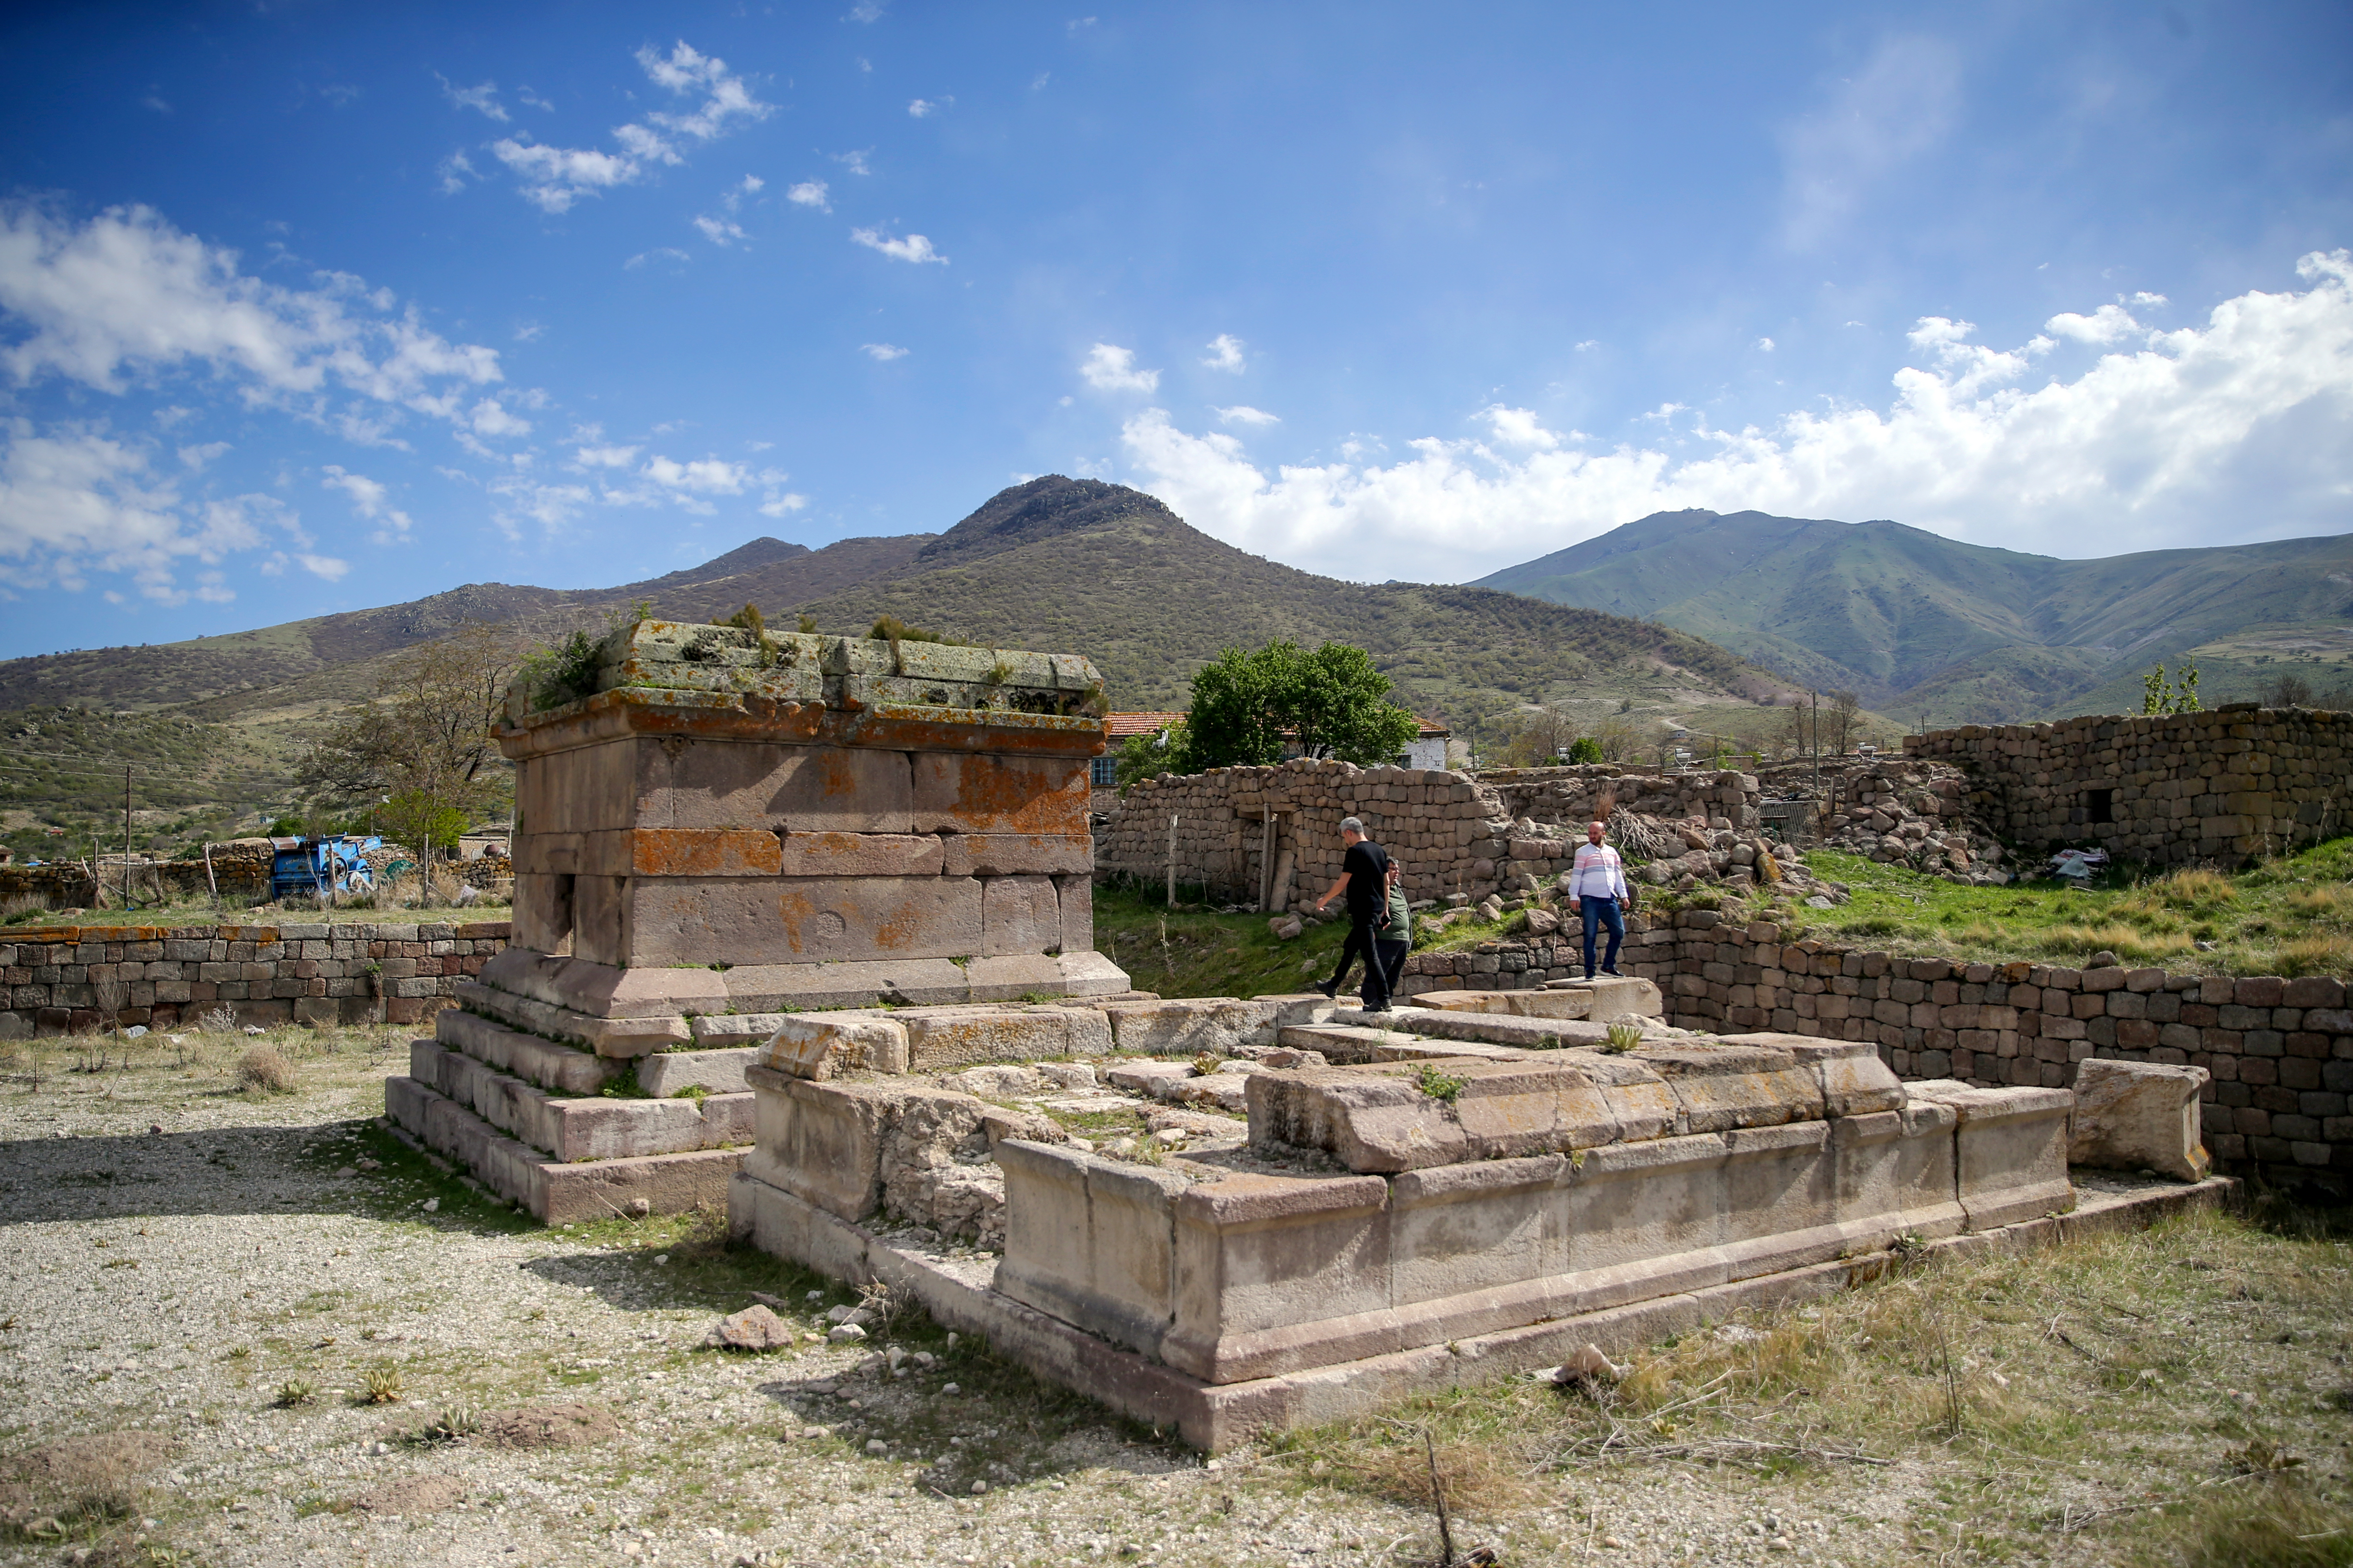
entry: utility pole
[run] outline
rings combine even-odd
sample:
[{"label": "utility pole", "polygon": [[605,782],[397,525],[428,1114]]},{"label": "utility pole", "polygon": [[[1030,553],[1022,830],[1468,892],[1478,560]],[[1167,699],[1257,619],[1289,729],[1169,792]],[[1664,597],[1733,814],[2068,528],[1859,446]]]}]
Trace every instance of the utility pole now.
[{"label": "utility pole", "polygon": [[131,876],[130,862],[132,837],[132,768],[126,763],[124,787],[124,839],[122,874],[122,906],[127,911],[131,907]]},{"label": "utility pole", "polygon": [[1820,758],[1819,705],[1819,689],[1811,691],[1812,731],[1811,741],[1812,766],[1812,786],[1815,796],[1819,800],[1820,786]]}]

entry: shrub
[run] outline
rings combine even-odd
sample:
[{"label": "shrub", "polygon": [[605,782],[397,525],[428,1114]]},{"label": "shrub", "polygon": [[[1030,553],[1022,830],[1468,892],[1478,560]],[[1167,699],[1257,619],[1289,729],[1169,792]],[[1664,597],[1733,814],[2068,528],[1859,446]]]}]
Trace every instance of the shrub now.
[{"label": "shrub", "polygon": [[246,1052],[237,1062],[237,1076],[241,1089],[273,1093],[290,1092],[297,1087],[294,1065],[273,1046],[259,1046]]}]

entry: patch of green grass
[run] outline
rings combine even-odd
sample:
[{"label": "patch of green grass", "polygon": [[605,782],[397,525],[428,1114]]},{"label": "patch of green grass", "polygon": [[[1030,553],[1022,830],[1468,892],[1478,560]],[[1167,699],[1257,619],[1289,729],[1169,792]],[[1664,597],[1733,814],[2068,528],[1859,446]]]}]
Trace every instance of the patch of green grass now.
[{"label": "patch of green grass", "polygon": [[1345,922],[1307,926],[1303,935],[1286,943],[1272,936],[1267,915],[1223,915],[1197,902],[1168,909],[1165,895],[1120,885],[1095,889],[1093,909],[1096,948],[1130,974],[1133,986],[1169,997],[1240,996],[1301,992],[1330,973],[1345,936]]},{"label": "patch of green grass", "polygon": [[1850,903],[1829,910],[1797,909],[1787,922],[1798,933],[1833,942],[1992,963],[2025,960],[2079,966],[2096,952],[2112,952],[2124,963],[2188,973],[2256,974],[2343,973],[2353,970],[2353,837],[2347,837],[2231,875],[2199,867],[2161,873],[2121,865],[2081,890],[2042,881],[1996,888],[1957,884],[1828,849],[1808,853],[1808,868],[1852,889]]}]

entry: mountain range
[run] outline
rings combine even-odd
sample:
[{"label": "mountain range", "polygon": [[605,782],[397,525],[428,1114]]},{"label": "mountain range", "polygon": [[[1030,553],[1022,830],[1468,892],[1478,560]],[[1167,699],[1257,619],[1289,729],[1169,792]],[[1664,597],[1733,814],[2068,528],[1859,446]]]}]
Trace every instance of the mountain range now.
[{"label": "mountain range", "polygon": [[2317,689],[2353,683],[2353,534],[2072,561],[1969,544],[1892,521],[1844,522],[1696,510],[1652,514],[1593,539],[1479,579],[1477,585],[1651,620],[1709,639],[1799,682],[1856,691],[1869,708],[1930,724],[2013,721],[2087,712],[2139,710],[2146,671],[2195,659],[2206,703],[2256,695],[2284,668],[2300,672]]},{"label": "mountain range", "polygon": [[1465,731],[1523,702],[1570,699],[1600,715],[1624,707],[1641,720],[1716,710],[1746,711],[1789,683],[1715,644],[1655,622],[1475,586],[1346,583],[1287,567],[1209,538],[1146,493],[1100,481],[1048,476],[1004,490],[943,533],[846,540],[818,550],[762,538],[691,570],[594,591],[477,583],[404,604],[171,644],[79,651],[0,662],[0,810],[119,809],[121,762],[153,769],[154,807],[194,810],[212,786],[231,804],[284,805],[294,755],[346,706],[367,696],[398,651],[471,623],[509,624],[526,639],[550,642],[576,626],[597,629],[640,601],[666,618],[708,620],[755,603],[773,623],[807,614],[827,633],[862,635],[881,616],[985,646],[1086,653],[1103,671],[1112,705],[1127,710],[1182,708],[1193,672],[1225,648],[1288,637],[1308,646],[1333,639],[1366,647],[1410,708]]}]

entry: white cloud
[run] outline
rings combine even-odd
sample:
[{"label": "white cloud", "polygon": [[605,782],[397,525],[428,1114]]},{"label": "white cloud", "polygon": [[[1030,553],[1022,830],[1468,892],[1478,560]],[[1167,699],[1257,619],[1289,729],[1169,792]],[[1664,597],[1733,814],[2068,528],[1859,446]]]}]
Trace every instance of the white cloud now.
[{"label": "white cloud", "polygon": [[1573,345],[1574,351],[1580,353],[1589,352],[1600,346],[1599,340],[1583,340]]},{"label": "white cloud", "polygon": [[885,5],[882,0],[857,0],[845,19],[869,25],[875,23],[884,15]]},{"label": "white cloud", "polygon": [[133,375],[144,379],[185,367],[247,379],[250,396],[314,395],[336,384],[376,400],[420,406],[432,382],[494,383],[502,379],[496,350],[449,342],[422,326],[412,312],[395,315],[389,291],[369,291],[356,279],[325,274],[320,289],[290,289],[241,274],[237,253],[181,233],[147,207],[113,208],[77,227],[34,207],[0,205],[0,306],[27,330],[0,352],[0,364],[21,384],[53,374],[101,392],[121,393]]},{"label": "white cloud", "polygon": [[682,463],[658,455],[648,459],[641,471],[645,478],[667,489],[700,494],[740,494],[754,477],[747,466],[715,458],[694,459]]},{"label": "white cloud", "polygon": [[[2353,477],[2353,254],[2340,251],[2303,258],[2304,292],[2250,292],[2219,305],[2201,327],[2144,333],[2139,347],[2106,353],[2073,380],[2019,387],[2032,349],[2001,352],[1969,343],[1965,323],[1927,317],[1911,336],[1929,363],[1896,371],[1890,406],[1792,412],[1768,429],[1714,430],[1700,416],[1690,435],[1708,447],[1701,456],[1631,445],[1594,452],[1513,409],[1511,426],[1536,439],[1505,450],[1497,409],[1487,414],[1497,441],[1419,439],[1410,457],[1387,466],[1346,462],[1260,470],[1229,435],[1185,433],[1157,408],[1126,420],[1124,449],[1147,487],[1208,532],[1278,559],[1360,574],[1366,558],[1379,559],[1382,575],[1460,580],[1557,548],[1657,510],[1692,507],[1852,519],[1887,517],[1977,542],[2084,555],[2340,531]],[[1668,424],[1688,411],[1667,405],[1656,416]]]},{"label": "white cloud", "polygon": [[194,471],[200,471],[232,447],[227,441],[181,447],[176,454],[183,465]]},{"label": "white cloud", "polygon": [[861,351],[879,363],[886,363],[906,356],[911,351],[902,346],[882,342],[870,342],[861,345]]},{"label": "white cloud", "polygon": [[745,232],[741,226],[731,218],[703,215],[692,219],[693,226],[711,242],[723,247],[745,238]]},{"label": "white cloud", "polygon": [[820,179],[797,183],[786,188],[786,198],[794,205],[817,208],[821,211],[831,212],[828,184]]},{"label": "white cloud", "polygon": [[664,259],[680,262],[690,262],[692,258],[691,254],[679,248],[667,247],[632,256],[623,262],[624,269],[634,269],[641,267],[649,259]]},{"label": "white cloud", "polygon": [[379,515],[388,496],[387,488],[379,481],[331,464],[324,467],[325,478],[322,481],[327,487],[343,490],[349,497],[355,510],[364,518],[373,519]]},{"label": "white cloud", "polygon": [[518,88],[518,98],[524,105],[553,112],[555,106],[549,100],[528,87]]},{"label": "white cloud", "polygon": [[953,95],[935,100],[915,99],[910,102],[907,111],[911,117],[921,119],[932,117],[953,106],[955,100]]},{"label": "white cloud", "polygon": [[910,234],[903,238],[887,239],[875,228],[858,228],[852,230],[850,237],[854,243],[874,249],[893,258],[917,264],[929,263],[948,264],[948,258],[936,252],[929,239],[921,234]]},{"label": "white cloud", "polygon": [[1243,341],[1222,332],[1207,345],[1211,353],[1199,363],[1208,368],[1239,374],[1246,368]]},{"label": "white cloud", "polygon": [[1775,342],[1770,336],[1763,336],[1757,340],[1755,346],[1757,351],[1765,353],[1771,353],[1775,351],[1776,345]]},{"label": "white cloud", "polygon": [[2082,342],[2103,345],[2119,342],[2142,331],[2139,323],[2117,304],[2105,304],[2089,316],[2070,312],[2054,315],[2045,324],[2045,330]]},{"label": "white cloud", "polygon": [[445,195],[456,195],[466,189],[468,179],[479,179],[480,175],[462,151],[455,151],[438,163],[436,171],[439,177],[439,192]]},{"label": "white cloud", "polygon": [[861,176],[871,175],[872,172],[868,163],[870,149],[847,152],[832,155],[835,161],[843,164],[849,174]]},{"label": "white cloud", "polygon": [[1842,80],[1819,112],[1788,128],[1782,136],[1785,166],[1784,238],[1798,249],[1810,249],[1834,237],[1880,182],[1945,139],[1960,101],[1960,63],[1952,45],[1928,37],[1897,37],[1882,41],[1862,70]]},{"label": "white cloud", "polygon": [[738,121],[757,121],[774,112],[774,106],[757,100],[743,79],[726,71],[723,60],[702,55],[681,40],[666,58],[649,47],[637,51],[638,63],[655,84],[675,95],[694,95],[702,101],[688,113],[656,111],[644,116],[647,123],[631,122],[616,127],[611,133],[620,151],[551,147],[522,137],[504,137],[491,149],[522,182],[522,195],[549,214],[563,214],[580,198],[638,181],[650,167],[682,163],[679,138],[708,142],[728,132]]},{"label": "white cloud", "polygon": [[1134,352],[1129,349],[1102,342],[1093,344],[1081,368],[1081,374],[1091,386],[1103,391],[1133,391],[1149,394],[1156,390],[1159,377],[1158,370],[1141,370],[1134,367]]},{"label": "white cloud", "polygon": [[185,501],[173,480],[153,474],[151,451],[94,425],[62,425],[45,429],[20,416],[0,421],[0,584],[9,588],[83,590],[91,573],[125,574],[142,598],[176,605],[195,597],[218,603],[233,596],[214,573],[182,581],[189,563],[216,566],[232,554],[261,547],[274,529],[307,548],[297,515],[274,497],[253,494],[195,504]]},{"label": "white cloud", "polygon": [[577,460],[583,467],[616,468],[627,468],[634,462],[640,448],[635,446],[606,446],[602,447],[581,447],[577,452]]},{"label": "white cloud", "polygon": [[349,563],[342,559],[307,552],[274,552],[260,567],[262,574],[272,576],[282,575],[288,563],[297,564],[324,580],[332,582],[339,580],[349,572]]},{"label": "white cloud", "polygon": [[533,427],[532,422],[512,416],[497,399],[484,399],[477,404],[470,417],[470,427],[476,435],[495,438],[526,436]]},{"label": "white cloud", "polygon": [[1549,451],[1560,446],[1560,437],[1542,427],[1539,416],[1530,410],[1515,408],[1498,404],[1481,411],[1491,426],[1492,437],[1499,446]]},{"label": "white cloud", "polygon": [[807,507],[809,498],[800,494],[788,492],[770,497],[757,509],[761,514],[774,518],[781,518]]},{"label": "white cloud", "polygon": [[545,536],[554,536],[584,508],[595,502],[596,494],[586,486],[577,484],[546,485],[518,475],[492,479],[485,488],[501,501],[492,513],[493,521],[511,541],[520,539],[522,521],[536,522]]},{"label": "white cloud", "polygon": [[1240,424],[1257,426],[1270,426],[1281,422],[1278,416],[1247,405],[1236,405],[1228,407],[1212,407],[1221,423],[1229,425]]},{"label": "white cloud", "polygon": [[437,73],[437,79],[440,81],[444,95],[456,107],[475,110],[492,121],[503,123],[510,120],[509,112],[497,101],[495,82],[487,80],[473,88],[459,88]]},{"label": "white cloud", "polygon": [[2145,308],[2166,305],[2169,302],[2166,295],[2146,291],[2137,291],[2131,298],[2130,303]]},{"label": "white cloud", "polygon": [[142,98],[141,102],[142,106],[153,111],[168,116],[174,112],[173,106],[160,96],[151,93]]}]

